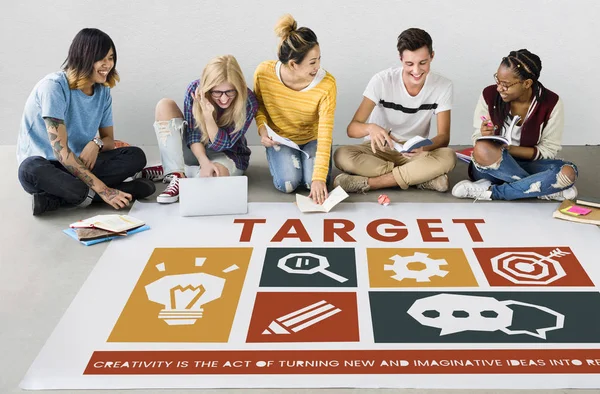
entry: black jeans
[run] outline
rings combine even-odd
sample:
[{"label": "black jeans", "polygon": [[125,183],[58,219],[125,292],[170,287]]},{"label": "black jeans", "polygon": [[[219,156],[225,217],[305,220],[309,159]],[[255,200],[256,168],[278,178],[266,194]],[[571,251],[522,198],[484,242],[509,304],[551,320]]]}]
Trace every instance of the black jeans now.
[{"label": "black jeans", "polygon": [[[70,205],[79,205],[88,197],[89,187],[82,181],[73,175],[57,161],[49,160],[39,156],[33,156],[24,160],[19,167],[18,174],[19,180],[25,191],[31,194],[44,192],[59,198],[62,203]],[[139,147],[123,147],[104,152],[100,152],[94,167],[92,173],[109,187],[119,189],[119,185],[127,178],[142,170],[146,164],[146,158],[144,152]]]}]

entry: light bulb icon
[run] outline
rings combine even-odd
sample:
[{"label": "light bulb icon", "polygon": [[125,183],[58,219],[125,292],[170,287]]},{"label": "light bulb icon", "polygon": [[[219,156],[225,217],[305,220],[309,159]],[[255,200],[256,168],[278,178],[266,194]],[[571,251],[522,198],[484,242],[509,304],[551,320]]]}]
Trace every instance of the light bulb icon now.
[{"label": "light bulb icon", "polygon": [[[220,298],[225,285],[226,279],[202,272],[184,274],[166,275],[145,286],[146,293],[149,300],[163,305],[163,309],[158,313],[158,318],[163,320],[169,325],[194,325],[198,319],[203,318],[204,305]],[[195,266],[200,266],[204,265],[205,258],[197,258]],[[156,267],[160,272],[165,272],[165,263],[160,263]],[[227,268],[222,272],[229,272],[238,269],[238,266],[234,265]]]}]

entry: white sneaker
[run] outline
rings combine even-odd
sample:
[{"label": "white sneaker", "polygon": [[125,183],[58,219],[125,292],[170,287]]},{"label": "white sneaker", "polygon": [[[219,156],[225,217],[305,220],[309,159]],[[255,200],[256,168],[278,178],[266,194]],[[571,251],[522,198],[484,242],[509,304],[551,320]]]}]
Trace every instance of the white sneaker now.
[{"label": "white sneaker", "polygon": [[453,187],[452,191],[452,195],[458,198],[472,198],[476,200],[491,200],[491,192],[488,188],[492,185],[490,181],[485,179],[483,179],[473,182],[468,180],[464,180],[459,182]]},{"label": "white sneaker", "polygon": [[575,200],[578,194],[578,192],[575,186],[571,186],[570,188],[554,193],[547,195],[543,196],[539,196],[537,197],[538,199],[549,200],[559,201],[570,200]]},{"label": "white sneaker", "polygon": [[168,186],[167,187],[164,192],[157,196],[157,202],[165,204],[177,202],[179,198],[179,177],[174,175],[173,175]]}]

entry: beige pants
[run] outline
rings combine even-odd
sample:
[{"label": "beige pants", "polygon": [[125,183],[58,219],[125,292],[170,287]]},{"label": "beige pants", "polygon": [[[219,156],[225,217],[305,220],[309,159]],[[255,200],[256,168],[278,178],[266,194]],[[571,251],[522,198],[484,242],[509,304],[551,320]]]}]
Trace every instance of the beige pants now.
[{"label": "beige pants", "polygon": [[405,189],[412,185],[418,185],[449,172],[456,166],[456,154],[451,148],[439,148],[435,150],[426,152],[414,158],[408,158],[396,151],[378,151],[373,155],[370,142],[368,141],[358,145],[341,146],[334,152],[334,163],[343,172],[369,177],[375,177],[387,174],[391,172],[400,188]]}]

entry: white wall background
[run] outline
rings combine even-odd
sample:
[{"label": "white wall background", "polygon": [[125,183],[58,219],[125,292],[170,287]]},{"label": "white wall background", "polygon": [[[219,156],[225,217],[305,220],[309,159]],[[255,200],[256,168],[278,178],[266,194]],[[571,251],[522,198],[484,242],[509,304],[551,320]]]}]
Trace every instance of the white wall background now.
[{"label": "white wall background", "polygon": [[[0,144],[15,144],[24,103],[34,84],[46,74],[57,71],[65,58],[72,39],[82,27],[96,27],[110,34],[117,48],[121,81],[113,90],[114,116],[116,137],[139,145],[156,145],[152,126],[155,103],[162,97],[172,97],[182,106],[185,88],[190,81],[199,77],[205,63],[218,54],[233,54],[239,61],[250,87],[255,67],[263,60],[276,58],[277,41],[273,29],[278,17],[287,12],[291,13],[301,26],[308,26],[315,31],[321,44],[322,65],[337,78],[338,98],[334,135],[334,144],[350,143],[345,129],[361,100],[365,85],[375,72],[399,63],[395,46],[398,34],[408,27],[420,27],[432,34],[436,55],[432,68],[454,81],[454,107],[452,113],[452,144],[470,144],[472,113],[480,91],[490,83],[500,61],[510,50],[526,48],[540,56],[543,63],[541,81],[565,100],[566,121],[563,141],[565,145],[600,144],[600,102],[598,94],[600,86],[600,50],[598,44],[600,33],[600,3],[596,0],[445,0],[388,0],[304,0],[291,2],[283,0],[211,0],[120,0],[91,1],[87,0],[17,1],[2,0],[0,7]],[[250,144],[259,144],[254,125],[248,134]]]}]

